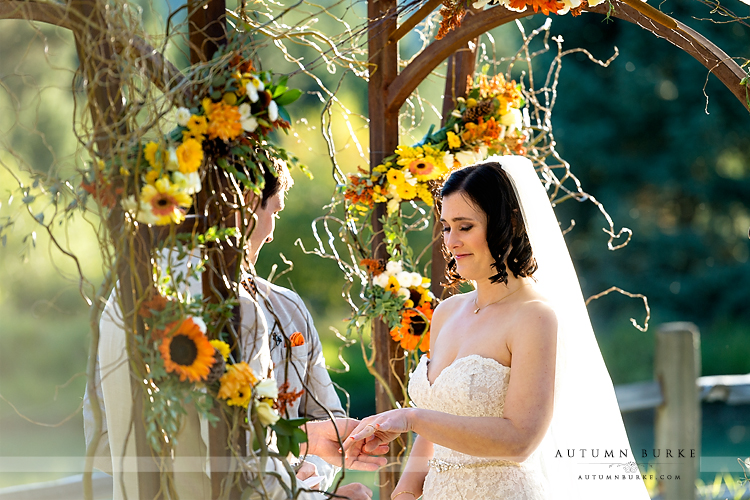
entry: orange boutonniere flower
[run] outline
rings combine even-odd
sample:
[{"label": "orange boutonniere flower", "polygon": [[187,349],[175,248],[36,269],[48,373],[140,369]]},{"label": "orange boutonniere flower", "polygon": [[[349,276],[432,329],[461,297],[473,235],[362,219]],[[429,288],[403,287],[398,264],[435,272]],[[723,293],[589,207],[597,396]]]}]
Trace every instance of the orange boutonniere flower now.
[{"label": "orange boutonniere flower", "polygon": [[305,340],[303,336],[300,332],[296,332],[292,334],[290,338],[290,342],[292,347],[300,346],[305,344]]}]

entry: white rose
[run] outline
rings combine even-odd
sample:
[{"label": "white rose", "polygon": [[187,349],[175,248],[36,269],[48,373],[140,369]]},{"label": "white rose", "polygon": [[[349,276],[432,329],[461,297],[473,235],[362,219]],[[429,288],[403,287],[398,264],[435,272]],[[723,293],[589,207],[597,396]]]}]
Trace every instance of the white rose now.
[{"label": "white rose", "polygon": [[501,124],[518,129],[522,128],[523,118],[522,111],[516,108],[511,108],[510,112],[502,116],[500,120]]},{"label": "white rose", "polygon": [[280,418],[279,414],[266,402],[257,402],[256,405],[256,411],[261,424],[264,426],[274,425]]},{"label": "white rose", "polygon": [[248,103],[243,103],[238,107],[238,111],[242,120],[246,119],[250,116],[251,112],[251,107]]},{"label": "white rose", "polygon": [[245,87],[246,93],[251,102],[255,103],[259,100],[258,90],[252,82],[252,81],[247,83]]},{"label": "white rose", "polygon": [[398,281],[400,285],[400,286],[408,288],[411,284],[412,279],[411,278],[411,273],[401,270],[403,271],[398,272],[395,276]]},{"label": "white rose", "polygon": [[206,324],[205,324],[204,320],[200,317],[195,316],[191,316],[190,318],[199,328],[203,334],[205,334],[207,330]]},{"label": "white rose", "polygon": [[189,195],[197,193],[201,191],[202,187],[199,172],[194,172],[187,174],[183,174],[176,170],[172,175],[172,181],[180,190]]},{"label": "white rose", "polygon": [[386,265],[386,272],[390,275],[395,275],[401,272],[402,272],[402,265],[401,261],[389,261]]},{"label": "white rose", "polygon": [[456,161],[461,165],[459,166],[465,167],[474,164],[476,161],[476,157],[473,151],[460,151],[456,153],[454,157]]},{"label": "white rose", "polygon": [[270,122],[275,122],[278,118],[279,117],[278,112],[278,106],[276,102],[272,100],[269,105],[268,108],[268,115]]},{"label": "white rose", "polygon": [[398,292],[398,294],[399,296],[404,298],[405,299],[409,299],[410,295],[411,295],[410,291],[406,288],[400,288]]},{"label": "white rose", "polygon": [[382,273],[378,275],[373,277],[373,284],[378,286],[382,288],[384,288],[388,285],[389,277],[386,273]]},{"label": "white rose", "polygon": [[388,201],[387,206],[387,213],[389,216],[399,211],[400,205],[400,198],[396,198]]},{"label": "white rose", "polygon": [[443,156],[443,161],[445,165],[448,170],[452,170],[454,166],[454,158],[453,154],[449,152],[445,152]]},{"label": "white rose", "polygon": [[179,126],[186,127],[191,116],[189,109],[184,107],[179,107],[176,112],[176,120]]},{"label": "white rose", "polygon": [[253,116],[251,116],[246,119],[241,120],[241,125],[244,131],[249,132],[253,132],[257,129],[258,125],[257,119]]},{"label": "white rose", "polygon": [[258,383],[255,387],[257,397],[262,398],[267,398],[276,399],[278,396],[278,387],[276,381],[272,379],[264,379]]},{"label": "white rose", "polygon": [[175,171],[179,169],[179,164],[175,148],[171,146],[168,150],[166,161],[166,168],[171,171]]},{"label": "white rose", "polygon": [[411,286],[417,287],[422,285],[422,276],[418,273],[414,272],[409,274],[411,274]]}]

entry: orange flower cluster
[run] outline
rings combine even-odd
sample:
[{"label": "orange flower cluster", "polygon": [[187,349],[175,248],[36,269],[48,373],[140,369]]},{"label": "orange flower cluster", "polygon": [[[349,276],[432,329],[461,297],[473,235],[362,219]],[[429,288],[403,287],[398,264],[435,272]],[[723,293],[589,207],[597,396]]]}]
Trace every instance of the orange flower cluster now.
[{"label": "orange flower cluster", "polygon": [[[467,94],[475,87],[479,87],[480,98],[484,99],[495,96],[502,99],[501,106],[512,107],[519,107],[523,97],[520,90],[514,81],[507,82],[502,74],[497,74],[490,78],[483,73],[478,75],[476,84],[471,75],[467,76]],[[520,2],[526,0],[516,0]]]},{"label": "orange flower cluster", "polygon": [[491,146],[493,142],[499,138],[501,130],[500,125],[496,122],[495,117],[492,117],[486,122],[480,117],[477,123],[470,122],[465,125],[465,130],[462,134],[463,141],[468,144],[474,144],[478,142],[483,142],[486,146]]},{"label": "orange flower cluster", "polygon": [[381,259],[362,259],[359,264],[367,268],[367,272],[373,276],[377,276],[381,274],[385,271],[385,262]]},{"label": "orange flower cluster", "polygon": [[296,400],[300,398],[304,393],[304,388],[296,392],[294,391],[289,391],[289,383],[287,380],[279,387],[278,396],[272,407],[280,412],[281,412],[286,408],[292,406]]},{"label": "orange flower cluster", "polygon": [[294,332],[290,337],[290,342],[292,347],[294,347],[301,346],[305,344],[305,340],[303,335],[299,332]]},{"label": "orange flower cluster", "polygon": [[209,123],[207,132],[210,139],[220,138],[224,141],[232,140],[238,137],[243,131],[241,123],[241,116],[236,106],[228,105],[223,102],[212,103],[208,112]]},{"label": "orange flower cluster", "polygon": [[81,188],[93,196],[94,200],[101,205],[110,208],[114,207],[118,200],[124,192],[124,188],[121,186],[115,187],[105,178],[100,170],[97,169],[94,182],[90,183],[85,179],[81,182]]},{"label": "orange flower cluster", "polygon": [[509,7],[519,10],[524,9],[527,5],[533,8],[534,12],[540,10],[547,16],[551,13],[549,12],[556,13],[566,7],[563,2],[555,0],[509,0]]},{"label": "orange flower cluster", "polygon": [[466,14],[465,3],[461,0],[445,0],[442,7],[439,12],[442,17],[439,30],[435,39],[440,40],[450,32],[460,27],[462,21]]},{"label": "orange flower cluster", "polygon": [[429,326],[433,313],[432,304],[428,301],[414,308],[405,309],[401,315],[401,326],[391,329],[390,334],[394,341],[399,342],[402,348],[409,351],[412,351],[418,348],[425,353],[429,350],[430,342],[430,330]]},{"label": "orange flower cluster", "polygon": [[370,180],[369,172],[361,168],[358,169],[361,174],[356,173],[350,174],[348,176],[350,182],[345,193],[345,199],[349,201],[354,205],[361,205],[372,209],[374,205],[374,200],[372,194],[372,183]]},{"label": "orange flower cluster", "polygon": [[220,381],[221,385],[218,394],[218,398],[227,400],[227,404],[231,406],[239,406],[247,408],[252,394],[252,388],[258,381],[249,365],[244,362],[228,365],[226,373],[221,377]]}]

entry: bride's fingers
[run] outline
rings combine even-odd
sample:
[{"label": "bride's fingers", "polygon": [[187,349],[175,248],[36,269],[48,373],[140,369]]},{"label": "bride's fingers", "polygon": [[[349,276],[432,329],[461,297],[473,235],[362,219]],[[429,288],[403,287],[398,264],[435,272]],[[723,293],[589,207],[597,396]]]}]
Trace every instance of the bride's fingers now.
[{"label": "bride's fingers", "polygon": [[360,424],[357,429],[354,430],[345,441],[343,449],[345,451],[350,449],[354,444],[371,436],[373,436],[378,429],[379,425],[368,424],[364,425]]}]

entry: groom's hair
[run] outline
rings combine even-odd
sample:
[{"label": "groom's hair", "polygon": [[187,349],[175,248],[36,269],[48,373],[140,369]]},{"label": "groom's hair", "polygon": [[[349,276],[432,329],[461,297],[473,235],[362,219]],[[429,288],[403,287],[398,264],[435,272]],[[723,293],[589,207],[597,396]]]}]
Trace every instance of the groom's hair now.
[{"label": "groom's hair", "polygon": [[261,195],[261,207],[265,208],[268,200],[280,191],[286,194],[292,186],[294,182],[285,161],[274,159],[270,162],[272,168],[264,167],[263,172],[264,186]]},{"label": "groom's hair", "polygon": [[[489,278],[492,283],[508,283],[508,268],[515,277],[530,277],[538,269],[523,221],[518,201],[510,180],[500,164],[496,162],[488,162],[463,168],[452,173],[443,186],[441,192],[441,198],[456,193],[460,193],[487,217],[487,231],[486,238],[489,249],[495,261],[492,266],[498,273]],[[455,260],[443,243],[443,252],[448,262],[446,277],[450,285],[465,281],[458,273]]]}]

